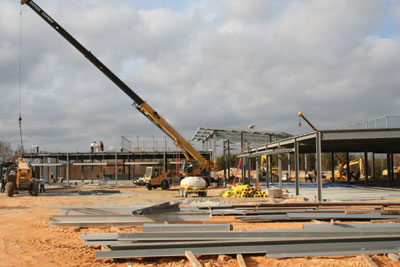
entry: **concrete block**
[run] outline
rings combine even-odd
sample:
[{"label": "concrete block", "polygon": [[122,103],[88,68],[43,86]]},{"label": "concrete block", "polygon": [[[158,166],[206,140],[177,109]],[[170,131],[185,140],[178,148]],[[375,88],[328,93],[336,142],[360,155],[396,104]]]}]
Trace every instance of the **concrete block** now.
[{"label": "concrete block", "polygon": [[282,198],[282,189],[280,188],[269,188],[268,191],[268,196],[272,198]]}]

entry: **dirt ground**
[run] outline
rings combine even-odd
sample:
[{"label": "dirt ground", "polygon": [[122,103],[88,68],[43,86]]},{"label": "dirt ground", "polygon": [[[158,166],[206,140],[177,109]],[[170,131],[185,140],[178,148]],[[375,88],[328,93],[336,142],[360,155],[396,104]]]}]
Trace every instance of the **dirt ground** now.
[{"label": "dirt ground", "polygon": [[[48,221],[49,215],[58,215],[60,210],[48,207],[57,206],[90,206],[113,207],[132,207],[132,205],[148,205],[160,203],[167,201],[182,201],[177,190],[162,191],[158,190],[147,191],[143,188],[118,188],[122,194],[80,196],[76,194],[57,194],[52,191],[48,194],[44,194],[37,197],[31,197],[24,191],[10,199],[4,194],[0,194],[0,266],[149,266],[190,266],[189,262],[183,257],[175,258],[156,258],[121,260],[95,260],[95,253],[101,247],[83,247],[80,238],[80,234],[89,233],[135,232],[141,231],[141,227],[112,227],[79,229],[73,228],[62,228],[50,226]],[[359,254],[352,256],[322,257],[313,257],[289,259],[268,259],[263,256],[244,256],[247,266],[369,266]],[[233,224],[235,230],[259,229],[266,228],[271,229],[302,228],[304,223],[259,223],[253,224],[236,221],[231,217],[214,217],[211,222],[228,222]],[[198,259],[205,267],[222,266],[238,266],[236,259],[232,257],[220,261],[217,256],[203,256]],[[373,255],[372,258],[378,266],[400,266],[400,264],[390,260],[385,256]],[[223,199],[218,197],[219,189],[209,191],[209,198]],[[250,200],[230,199],[228,201],[242,202]],[[257,201],[266,201],[264,198]]]}]

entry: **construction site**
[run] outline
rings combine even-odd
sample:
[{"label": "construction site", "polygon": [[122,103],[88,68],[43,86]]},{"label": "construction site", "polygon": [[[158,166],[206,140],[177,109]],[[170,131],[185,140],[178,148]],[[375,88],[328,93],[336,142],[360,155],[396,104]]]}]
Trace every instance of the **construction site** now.
[{"label": "construction site", "polygon": [[[19,114],[19,150],[0,163],[2,190],[0,197],[0,266],[191,266],[195,267],[234,266],[400,266],[400,116],[388,115],[335,128],[324,129],[320,127],[315,114],[298,111],[292,115],[302,128],[301,132],[266,130],[260,130],[251,124],[247,127],[215,127],[197,124],[190,140],[164,118],[171,116],[157,111],[135,91],[130,86],[123,71],[114,72],[74,36],[74,27],[80,27],[79,23],[64,29],[57,21],[62,12],[48,13],[35,0],[20,0],[21,12],[33,14],[59,39],[76,55],[97,72],[118,91],[122,91],[142,117],[159,132],[159,136],[150,134],[125,136],[120,134],[119,147],[105,148],[103,142],[89,144],[86,151],[76,152],[46,149],[42,145],[24,149],[23,137],[28,139],[29,131],[22,133],[21,106]],[[95,128],[99,133],[111,125]]]}]

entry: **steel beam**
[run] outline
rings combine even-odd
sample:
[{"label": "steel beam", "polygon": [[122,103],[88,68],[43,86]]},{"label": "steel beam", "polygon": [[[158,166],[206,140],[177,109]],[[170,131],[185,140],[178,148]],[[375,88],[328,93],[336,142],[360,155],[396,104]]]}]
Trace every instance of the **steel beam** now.
[{"label": "steel beam", "polygon": [[206,221],[210,220],[210,215],[172,215],[164,214],[160,215],[158,214],[156,215],[137,216],[123,215],[107,215],[109,216],[101,215],[88,215],[84,216],[76,215],[69,215],[65,216],[61,215],[50,216],[49,219],[50,224],[55,226],[74,227],[106,226],[113,226],[136,225],[141,225],[145,223],[158,222],[162,222],[166,221],[171,222],[177,222],[186,221],[199,222]]},{"label": "steel beam", "polygon": [[322,132],[318,131],[316,133],[316,161],[317,175],[316,180],[317,178],[318,194],[318,201],[322,201],[322,172],[321,153],[321,143],[322,145],[321,138],[321,133]]},{"label": "steel beam", "polygon": [[282,241],[282,243],[262,245],[258,244],[236,245],[221,245],[195,246],[176,248],[167,248],[145,249],[140,248],[134,249],[103,251],[96,252],[96,258],[99,259],[111,258],[160,257],[183,256],[188,248],[196,255],[208,255],[231,254],[248,254],[267,253],[271,254],[296,253],[310,253],[310,251],[324,253],[329,253],[337,251],[354,251],[377,250],[394,250],[399,251],[398,245],[400,240],[374,240],[361,242],[358,240],[345,242],[341,241],[331,242],[309,242],[289,243]]},{"label": "steel beam", "polygon": [[[396,228],[381,229],[377,228],[370,229],[366,228],[364,229],[334,229],[331,231],[324,229],[319,230],[321,231],[310,231],[302,229],[295,229],[291,231],[287,231],[288,229],[281,230],[240,232],[236,231],[228,232],[167,232],[135,233],[118,233],[118,240],[123,241],[133,241],[137,242],[142,241],[153,241],[157,242],[166,241],[205,241],[242,240],[241,242],[245,242],[247,240],[251,240],[255,242],[269,242],[311,239],[335,240],[338,239],[352,238],[353,240],[367,238],[389,236],[395,238],[400,238],[400,229]],[[332,233],[338,233],[333,236]]]},{"label": "steel beam", "polygon": [[223,232],[232,230],[232,225],[228,224],[149,224],[147,223],[143,225],[143,232],[194,232],[192,231],[199,232],[219,232],[223,231]]}]

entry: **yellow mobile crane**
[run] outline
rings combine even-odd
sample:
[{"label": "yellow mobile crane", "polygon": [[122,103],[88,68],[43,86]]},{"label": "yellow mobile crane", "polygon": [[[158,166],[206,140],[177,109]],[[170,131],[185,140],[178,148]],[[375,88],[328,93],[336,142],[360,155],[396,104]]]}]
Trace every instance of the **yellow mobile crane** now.
[{"label": "yellow mobile crane", "polygon": [[[197,162],[197,168],[191,168],[182,173],[185,175],[198,175],[210,179],[209,172],[215,168],[215,164],[213,161],[207,160],[183,137],[157,112],[147,103],[141,98],[127,85],[109,69],[96,57],[72,36],[62,27],[57,22],[32,0],[21,0],[22,5],[26,4],[63,37],[80,52],[97,68],[133,100],[133,106],[172,139],[177,147],[183,150],[186,159],[189,160],[189,155]],[[158,169],[157,173],[152,166],[150,171],[145,173],[152,173],[146,176],[149,177],[148,189],[159,187],[168,175]]]}]

